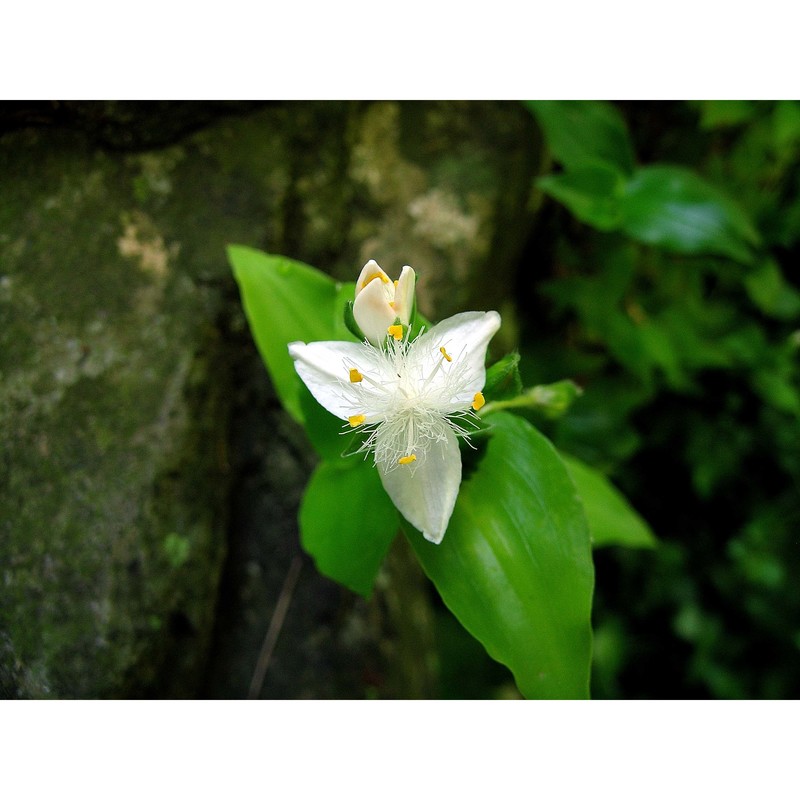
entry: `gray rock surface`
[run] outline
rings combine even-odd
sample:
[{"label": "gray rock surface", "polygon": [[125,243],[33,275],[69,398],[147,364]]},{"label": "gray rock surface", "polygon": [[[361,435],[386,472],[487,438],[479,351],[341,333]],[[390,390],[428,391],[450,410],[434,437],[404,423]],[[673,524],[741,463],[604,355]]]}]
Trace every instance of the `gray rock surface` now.
[{"label": "gray rock surface", "polygon": [[[514,266],[528,234],[527,200],[536,158],[535,131],[526,111],[512,104],[419,103],[287,103],[270,105],[37,104],[0,122],[0,355],[0,697],[247,697],[256,660],[292,559],[299,554],[295,512],[313,462],[302,433],[279,408],[246,328],[223,249],[230,243],[247,244],[311,263],[347,280],[372,256],[391,273],[410,262],[420,273],[421,309],[432,318],[468,307],[499,307],[509,295]],[[390,557],[372,601],[360,600],[320,576],[305,556],[260,697],[430,696],[436,693],[429,592],[403,544]]]}]

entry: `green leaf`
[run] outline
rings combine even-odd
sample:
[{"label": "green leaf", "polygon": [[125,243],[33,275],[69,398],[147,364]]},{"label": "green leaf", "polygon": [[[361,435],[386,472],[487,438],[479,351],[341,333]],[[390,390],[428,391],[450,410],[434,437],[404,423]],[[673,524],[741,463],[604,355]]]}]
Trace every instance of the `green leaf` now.
[{"label": "green leaf", "polygon": [[751,299],[760,310],[769,315],[779,319],[796,319],[800,314],[800,293],[785,280],[777,263],[771,259],[767,259],[762,262],[745,277],[745,286]]},{"label": "green leaf", "polygon": [[800,138],[800,105],[795,101],[779,101],[776,105],[772,117],[775,142],[778,147],[788,149],[793,147]]},{"label": "green leaf", "polygon": [[763,400],[771,406],[795,417],[800,418],[800,393],[797,388],[796,377],[790,372],[790,365],[782,365],[778,367],[766,366],[762,369],[756,370],[752,378],[754,387]]},{"label": "green leaf", "polygon": [[349,449],[350,437],[343,435],[351,432],[350,427],[340,419],[329,412],[320,405],[304,384],[300,391],[300,406],[303,417],[303,423],[307,435],[316,452],[324,459],[335,460],[339,458]]},{"label": "green leaf", "polygon": [[416,296],[415,298],[410,318],[411,324],[410,326],[411,330],[409,336],[410,339],[415,339],[425,331],[429,331],[434,325],[418,311],[417,307]]},{"label": "green leaf", "polygon": [[[355,282],[347,282],[343,283],[335,283],[335,293],[333,311],[333,329],[331,339],[344,341],[353,340],[363,341],[363,335],[351,330],[347,319],[348,307],[352,308],[356,286]],[[360,332],[357,325],[356,329]],[[355,318],[352,323],[355,324]]]},{"label": "green leaf", "polygon": [[593,165],[584,165],[562,174],[545,176],[537,181],[537,186],[547,194],[563,204],[581,221],[603,231],[618,229],[622,222],[621,199],[624,189],[624,178],[618,170],[606,164],[598,163]]},{"label": "green leaf", "polygon": [[753,101],[743,100],[709,100],[700,102],[699,107],[701,115],[701,129],[712,129],[739,125],[749,121],[758,113],[758,104]]},{"label": "green leaf", "polygon": [[619,490],[598,470],[571,456],[561,453],[562,460],[566,466],[576,487],[585,512],[594,547],[610,545],[651,548],[655,546],[657,541],[649,526],[631,506]]},{"label": "green leaf", "polygon": [[655,166],[639,169],[628,183],[622,200],[623,220],[622,228],[628,235],[642,242],[684,254],[722,254],[746,265],[754,261],[750,247],[759,244],[759,236],[746,214],[724,194],[691,171],[679,167]]},{"label": "green leaf", "polygon": [[490,656],[511,668],[521,693],[530,698],[587,698],[592,643],[590,622],[593,575],[589,531],[571,479],[552,445],[524,419],[500,412],[492,417],[493,429],[481,461],[462,484],[454,513],[441,545],[432,545],[409,526],[408,536],[422,566],[455,616],[485,647]]},{"label": "green leaf", "polygon": [[545,135],[547,143],[555,158],[569,171],[577,168],[602,162],[629,175],[634,166],[634,154],[624,119],[616,107],[609,103],[597,101],[526,101],[525,104],[535,116]]},{"label": "green leaf", "polygon": [[288,344],[293,341],[307,342],[350,339],[344,320],[344,306],[353,296],[355,285],[351,283],[340,284],[312,267],[284,257],[271,255],[243,246],[229,246],[228,256],[241,292],[243,305],[253,336],[282,404],[295,420],[305,425],[308,436],[318,453],[325,458],[338,458],[345,446],[340,436],[343,423],[319,405],[299,378],[288,352]]},{"label": "green leaf", "polygon": [[283,405],[297,421],[304,422],[300,401],[302,383],[296,373],[287,346],[292,341],[316,341],[333,339],[334,329],[334,304],[336,296],[336,283],[329,277],[308,265],[280,256],[270,255],[248,247],[232,245],[228,247],[227,253],[240,289],[243,305],[254,339]]},{"label": "green leaf", "polygon": [[328,462],[323,462],[317,467],[310,480],[300,507],[299,518],[302,546],[313,557],[319,571],[364,596],[369,596],[379,569],[398,530],[398,515],[382,486],[377,471],[372,464],[358,457]]},{"label": "green leaf", "polygon": [[520,394],[523,388],[519,370],[520,354],[515,352],[505,356],[487,369],[485,382],[483,390],[485,397],[491,401],[516,396]]}]

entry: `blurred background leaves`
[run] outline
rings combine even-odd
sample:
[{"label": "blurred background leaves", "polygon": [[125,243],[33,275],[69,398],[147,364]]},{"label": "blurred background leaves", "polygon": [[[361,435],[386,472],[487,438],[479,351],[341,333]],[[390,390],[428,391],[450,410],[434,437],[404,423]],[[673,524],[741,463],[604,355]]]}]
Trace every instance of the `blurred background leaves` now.
[{"label": "blurred background leaves", "polygon": [[654,550],[596,550],[594,697],[796,697],[800,692],[800,620],[794,586],[800,577],[800,398],[798,378],[798,249],[800,105],[788,102],[748,102],[527,104],[543,128],[553,161],[562,166],[536,183],[551,200],[543,201],[529,257],[536,270],[519,274],[520,300],[538,310],[522,320],[522,370],[526,383],[570,375],[585,389],[571,411],[551,426],[558,447],[581,456],[614,478],[660,538]]}]

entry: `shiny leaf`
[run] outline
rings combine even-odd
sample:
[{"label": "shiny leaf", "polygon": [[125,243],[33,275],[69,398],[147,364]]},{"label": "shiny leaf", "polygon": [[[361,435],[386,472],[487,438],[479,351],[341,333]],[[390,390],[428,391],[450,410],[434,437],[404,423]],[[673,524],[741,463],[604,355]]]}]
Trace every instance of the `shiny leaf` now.
[{"label": "shiny leaf", "polygon": [[745,276],[745,286],[750,297],[757,307],[766,314],[781,319],[791,320],[800,317],[800,293],[790,284],[785,280],[778,264],[773,259],[766,259]]},{"label": "shiny leaf", "polygon": [[365,461],[359,455],[350,458],[321,463],[312,475],[301,504],[299,518],[302,546],[313,557],[319,571],[363,596],[369,596],[379,569],[398,530],[398,515],[383,488],[377,471],[370,461]]},{"label": "shiny leaf", "polygon": [[344,323],[344,308],[347,301],[353,299],[354,283],[339,284],[319,270],[288,258],[271,255],[245,246],[229,246],[228,256],[240,289],[243,304],[253,337],[281,402],[294,419],[303,424],[317,452],[325,458],[338,458],[345,446],[340,437],[341,421],[323,409],[313,398],[297,374],[287,348],[290,342],[299,340],[303,342],[352,339]]},{"label": "shiny leaf", "polygon": [[753,262],[753,256],[750,248],[759,243],[759,236],[746,214],[725,195],[693,172],[679,167],[655,166],[637,170],[633,178],[627,183],[622,201],[624,231],[637,240],[677,252],[689,254],[714,254],[723,255],[745,264]]},{"label": "shiny leaf", "polygon": [[591,629],[590,622],[593,575],[589,534],[585,518],[566,469],[552,445],[524,419],[499,412],[491,417],[492,433],[476,466],[465,463],[465,474],[454,513],[441,545],[428,543],[413,528],[406,531],[424,569],[455,616],[485,647],[489,655],[511,668],[521,692],[529,698],[587,698],[591,652]]},{"label": "shiny leaf", "polygon": [[526,105],[536,118],[544,132],[548,145],[554,156],[567,170],[603,162],[628,175],[634,168],[634,154],[624,119],[616,107],[610,103],[597,101],[527,101]]},{"label": "shiny leaf", "polygon": [[755,101],[743,100],[709,100],[698,103],[701,116],[701,127],[705,129],[713,129],[739,125],[749,121],[758,113],[758,105]]},{"label": "shiny leaf", "polygon": [[623,178],[619,171],[605,164],[600,163],[592,165],[585,165],[562,174],[545,176],[537,181],[537,186],[547,194],[563,204],[580,220],[600,230],[609,231],[618,228],[622,222],[621,199],[624,186]]},{"label": "shiny leaf", "polygon": [[561,457],[567,468],[576,487],[585,512],[592,540],[593,546],[619,545],[650,548],[655,546],[657,541],[648,525],[631,506],[619,490],[598,470],[571,456],[562,453]]},{"label": "shiny leaf", "polygon": [[284,257],[271,255],[245,246],[229,246],[228,256],[241,292],[243,305],[254,339],[283,405],[296,420],[303,421],[300,399],[301,382],[295,371],[287,346],[292,341],[317,341],[333,339],[334,307],[337,286],[332,279],[312,267]]}]

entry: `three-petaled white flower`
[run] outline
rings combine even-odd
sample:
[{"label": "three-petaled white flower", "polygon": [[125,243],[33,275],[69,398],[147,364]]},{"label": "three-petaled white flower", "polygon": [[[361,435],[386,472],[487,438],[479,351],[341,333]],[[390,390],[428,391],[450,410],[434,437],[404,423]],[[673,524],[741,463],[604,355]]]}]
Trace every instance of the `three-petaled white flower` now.
[{"label": "three-petaled white flower", "polygon": [[[460,313],[438,324],[411,341],[407,326],[400,337],[397,325],[386,325],[381,344],[330,341],[309,343],[295,342],[288,346],[299,375],[318,402],[330,412],[367,434],[360,451],[373,453],[383,486],[399,511],[432,542],[439,544],[445,534],[459,490],[462,470],[458,439],[467,437],[469,420],[484,403],[485,359],[488,343],[500,325],[500,315],[492,311]],[[355,307],[356,322],[363,324]]]}]

